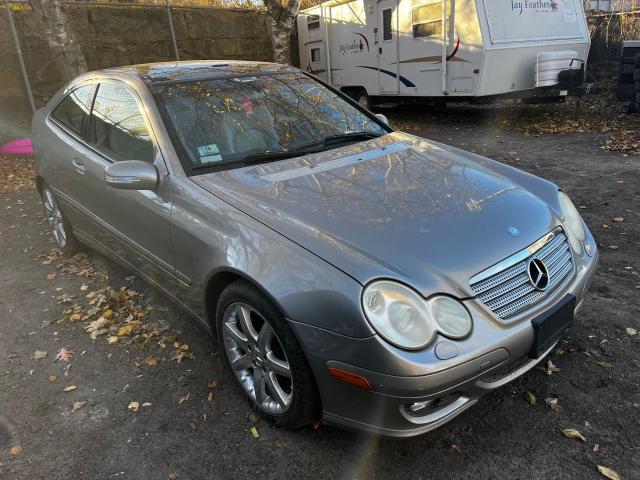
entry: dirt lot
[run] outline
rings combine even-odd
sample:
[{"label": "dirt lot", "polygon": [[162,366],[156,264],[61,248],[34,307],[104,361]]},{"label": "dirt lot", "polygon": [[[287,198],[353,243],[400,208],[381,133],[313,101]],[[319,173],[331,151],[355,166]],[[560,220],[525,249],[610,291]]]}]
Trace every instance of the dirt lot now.
[{"label": "dirt lot", "polygon": [[[396,127],[483,154],[555,181],[572,196],[599,242],[602,262],[585,305],[567,341],[550,357],[559,370],[550,375],[536,369],[509,385],[486,396],[482,402],[442,428],[418,438],[399,441],[361,435],[322,426],[289,433],[272,427],[254,417],[221,367],[220,355],[212,340],[184,314],[127,271],[94,253],[71,260],[55,256],[37,195],[22,173],[13,175],[20,187],[0,189],[0,479],[32,479],[125,478],[129,479],[276,478],[570,478],[599,479],[598,464],[617,471],[623,479],[640,479],[640,323],[640,157],[602,150],[609,134],[587,131],[564,134],[525,135],[514,119],[520,111],[465,107],[438,114],[424,114],[415,110],[389,113]],[[127,290],[110,298],[116,315],[132,314],[140,320],[139,335],[114,330],[91,340],[84,317],[97,297],[113,295],[106,288]],[[562,429],[578,429],[587,442],[564,437]],[[55,359],[62,347],[73,352],[69,361]],[[557,397],[557,407],[551,408],[544,400]],[[2,182],[10,182],[6,159]]]}]

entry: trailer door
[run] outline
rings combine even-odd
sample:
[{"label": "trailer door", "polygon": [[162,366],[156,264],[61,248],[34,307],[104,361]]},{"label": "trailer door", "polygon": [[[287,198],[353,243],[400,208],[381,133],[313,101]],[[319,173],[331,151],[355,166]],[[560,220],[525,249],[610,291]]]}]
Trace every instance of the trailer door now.
[{"label": "trailer door", "polygon": [[326,55],[323,41],[313,41],[315,42],[310,42],[305,45],[305,57],[307,60],[307,65],[304,66],[308,72],[326,82],[328,77],[326,69]]},{"label": "trailer door", "polygon": [[378,33],[377,31],[378,51],[379,88],[381,94],[399,94],[398,31],[398,16],[397,14],[398,0],[381,0],[378,4]]}]

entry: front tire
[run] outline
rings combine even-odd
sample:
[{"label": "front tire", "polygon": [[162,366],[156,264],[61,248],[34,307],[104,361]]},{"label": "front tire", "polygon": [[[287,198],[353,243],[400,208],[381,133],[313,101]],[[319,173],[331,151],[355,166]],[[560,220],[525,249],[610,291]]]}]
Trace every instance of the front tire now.
[{"label": "front tire", "polygon": [[40,191],[44,209],[45,218],[49,224],[55,241],[58,247],[64,254],[68,256],[72,255],[78,251],[79,244],[73,233],[72,227],[60,209],[52,190],[49,185],[43,182],[42,186]]},{"label": "front tire", "polygon": [[218,340],[226,365],[254,409],[267,421],[281,427],[293,429],[307,425],[320,416],[320,401],[314,378],[305,356],[289,325],[276,307],[254,287],[244,280],[238,280],[227,287],[220,296],[216,312],[216,325]]}]

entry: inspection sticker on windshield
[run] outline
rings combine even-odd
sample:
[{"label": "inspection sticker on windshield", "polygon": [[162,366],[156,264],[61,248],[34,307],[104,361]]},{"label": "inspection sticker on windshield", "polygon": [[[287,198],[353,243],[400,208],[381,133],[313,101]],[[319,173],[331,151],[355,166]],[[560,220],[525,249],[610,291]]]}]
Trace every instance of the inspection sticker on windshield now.
[{"label": "inspection sticker on windshield", "polygon": [[209,155],[219,154],[219,150],[216,144],[208,144],[210,145],[206,145],[198,146],[197,149],[200,156],[201,157]]},{"label": "inspection sticker on windshield", "polygon": [[200,161],[203,163],[213,162],[220,161],[222,158],[220,154],[219,150],[216,144],[210,144],[206,145],[198,146],[197,150],[200,156]]}]

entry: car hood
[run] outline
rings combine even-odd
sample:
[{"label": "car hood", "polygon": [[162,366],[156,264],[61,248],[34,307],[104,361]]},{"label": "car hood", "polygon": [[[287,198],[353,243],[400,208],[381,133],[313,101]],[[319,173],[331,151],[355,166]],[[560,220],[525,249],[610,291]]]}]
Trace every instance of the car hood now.
[{"label": "car hood", "polygon": [[[260,165],[223,171],[192,177],[197,184],[348,274],[363,285],[376,278],[394,278],[409,284],[426,296],[436,292],[450,293],[459,297],[473,296],[469,284],[470,277],[527,246],[559,224],[556,187],[551,183],[494,161],[460,150],[399,132],[395,132],[376,139],[306,156]],[[509,233],[506,227],[517,227],[518,237]]]}]

